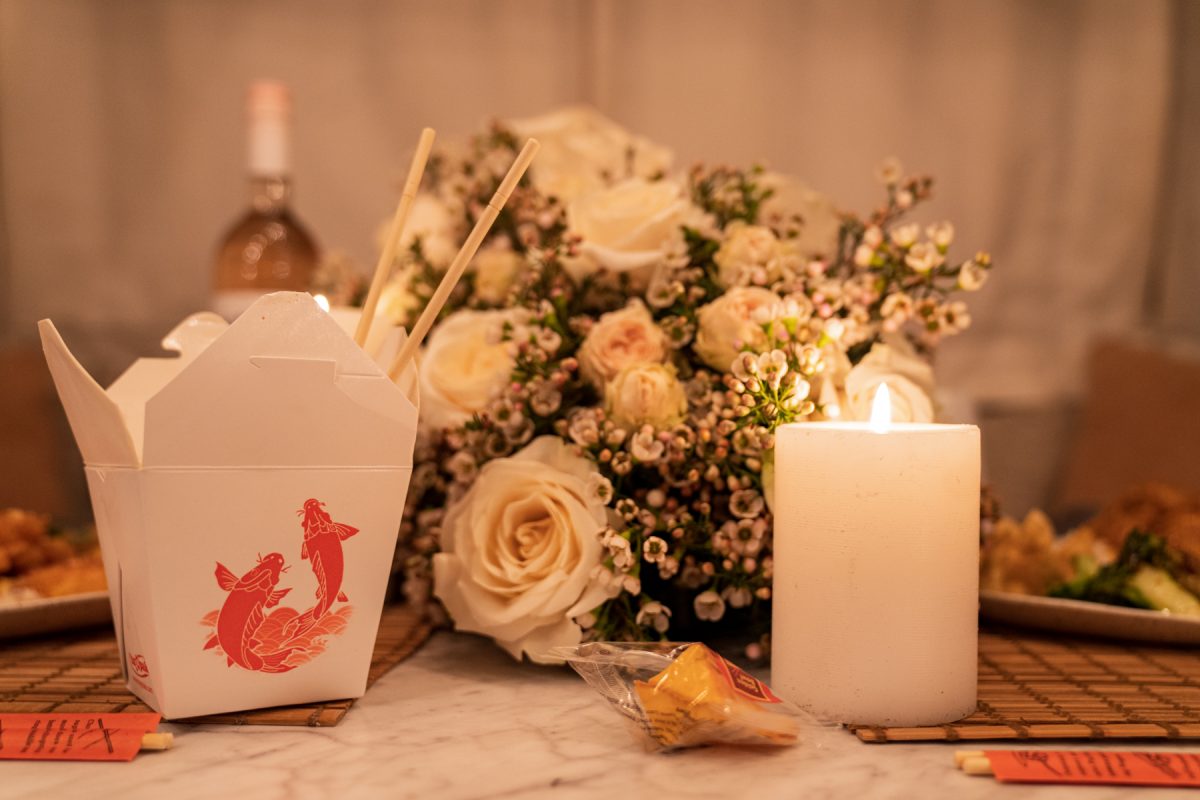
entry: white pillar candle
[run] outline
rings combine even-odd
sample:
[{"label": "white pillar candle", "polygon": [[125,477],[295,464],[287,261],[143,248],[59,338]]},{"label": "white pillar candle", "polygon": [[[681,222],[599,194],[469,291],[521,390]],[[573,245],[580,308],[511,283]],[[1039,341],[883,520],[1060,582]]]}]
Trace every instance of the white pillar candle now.
[{"label": "white pillar candle", "polygon": [[910,726],[946,723],[966,716],[976,709],[977,675],[978,519],[980,475],[979,431],[975,426],[891,423],[881,430],[872,423],[827,423],[783,425],[776,433],[772,686],[777,693],[827,720],[859,724]]}]

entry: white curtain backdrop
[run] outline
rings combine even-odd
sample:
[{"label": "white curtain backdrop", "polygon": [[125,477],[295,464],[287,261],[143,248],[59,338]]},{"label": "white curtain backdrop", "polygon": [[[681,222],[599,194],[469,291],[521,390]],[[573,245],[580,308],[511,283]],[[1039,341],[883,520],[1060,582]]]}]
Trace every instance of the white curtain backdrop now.
[{"label": "white curtain backdrop", "polygon": [[[98,0],[0,0],[0,201],[5,333],[28,339],[38,318],[51,316],[86,346],[83,359],[107,378],[149,347],[180,317],[204,304],[215,240],[243,204],[241,104],[247,81],[276,76],[292,84],[296,109],[295,157],[298,207],[325,247],[346,250],[365,266],[372,262],[375,230],[393,207],[396,181],[421,125],[434,125],[443,138],[464,135],[494,115],[530,115],[567,102],[590,102],[619,121],[676,149],[682,167],[693,161],[762,162],[802,177],[846,206],[867,210],[875,203],[874,166],[888,154],[937,177],[937,198],[921,218],[954,220],[962,254],[988,248],[998,263],[991,284],[974,300],[975,330],[944,348],[939,367],[944,384],[982,399],[1040,403],[1078,390],[1085,346],[1099,333],[1140,327],[1147,309],[1175,328],[1200,333],[1195,315],[1200,289],[1189,255],[1198,214],[1197,14],[1183,0],[1016,2],[945,0],[818,2],[637,1],[267,2],[102,2]],[[1178,177],[1187,157],[1192,181]]]}]

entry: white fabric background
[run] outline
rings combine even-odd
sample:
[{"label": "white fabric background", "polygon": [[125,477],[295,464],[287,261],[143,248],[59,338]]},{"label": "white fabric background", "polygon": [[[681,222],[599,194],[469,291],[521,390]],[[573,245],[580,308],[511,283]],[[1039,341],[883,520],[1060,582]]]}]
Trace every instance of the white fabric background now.
[{"label": "white fabric background", "polygon": [[98,0],[0,0],[0,230],[3,234],[3,331],[10,338],[28,338],[38,317],[51,316],[82,346],[84,362],[108,378],[206,299],[212,247],[242,205],[243,86],[254,77],[281,77],[293,86],[296,109],[295,153],[298,207],[325,247],[347,250],[366,266],[372,259],[374,232],[393,207],[395,185],[420,126],[433,124],[443,138],[466,134],[492,115],[529,115],[566,102],[588,101],[628,126],[676,148],[683,166],[692,160],[761,161],[804,178],[842,204],[866,210],[875,201],[874,166],[890,154],[938,178],[937,198],[923,218],[955,221],[962,254],[989,248],[998,265],[991,283],[974,301],[975,330],[945,348],[939,367],[944,384],[984,399],[1042,403],[1077,391],[1085,344],[1100,332],[1128,330],[1146,321],[1200,334],[1200,283],[1189,252],[1198,217],[1200,17],[1184,0],[1016,2],[941,0],[822,2],[617,1],[433,2],[102,2]]}]

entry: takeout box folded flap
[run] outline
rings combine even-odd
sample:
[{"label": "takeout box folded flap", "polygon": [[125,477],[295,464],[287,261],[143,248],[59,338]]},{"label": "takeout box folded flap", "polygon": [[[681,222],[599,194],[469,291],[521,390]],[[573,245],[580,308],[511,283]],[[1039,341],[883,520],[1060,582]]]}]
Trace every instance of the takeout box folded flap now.
[{"label": "takeout box folded flap", "polygon": [[47,363],[76,441],[86,463],[111,466],[138,467],[139,461],[136,447],[118,405],[99,385],[70,352],[51,320],[45,319],[37,323]]}]

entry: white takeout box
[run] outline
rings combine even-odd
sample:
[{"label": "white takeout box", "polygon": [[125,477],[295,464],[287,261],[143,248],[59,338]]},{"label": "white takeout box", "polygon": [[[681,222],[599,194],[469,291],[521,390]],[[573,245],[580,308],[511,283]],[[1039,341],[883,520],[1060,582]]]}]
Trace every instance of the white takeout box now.
[{"label": "white takeout box", "polygon": [[[86,466],[124,672],[129,689],[167,719],[360,696],[364,693],[411,470],[418,403],[414,365],[394,384],[383,369],[404,339],[401,328],[374,332],[381,349],[374,361],[308,294],[280,293],[264,296],[230,326],[212,314],[194,314],[162,342],[179,357],[138,359],[106,392],[80,366],[48,319],[39,323],[46,358]],[[338,581],[338,549],[345,568]]]}]

